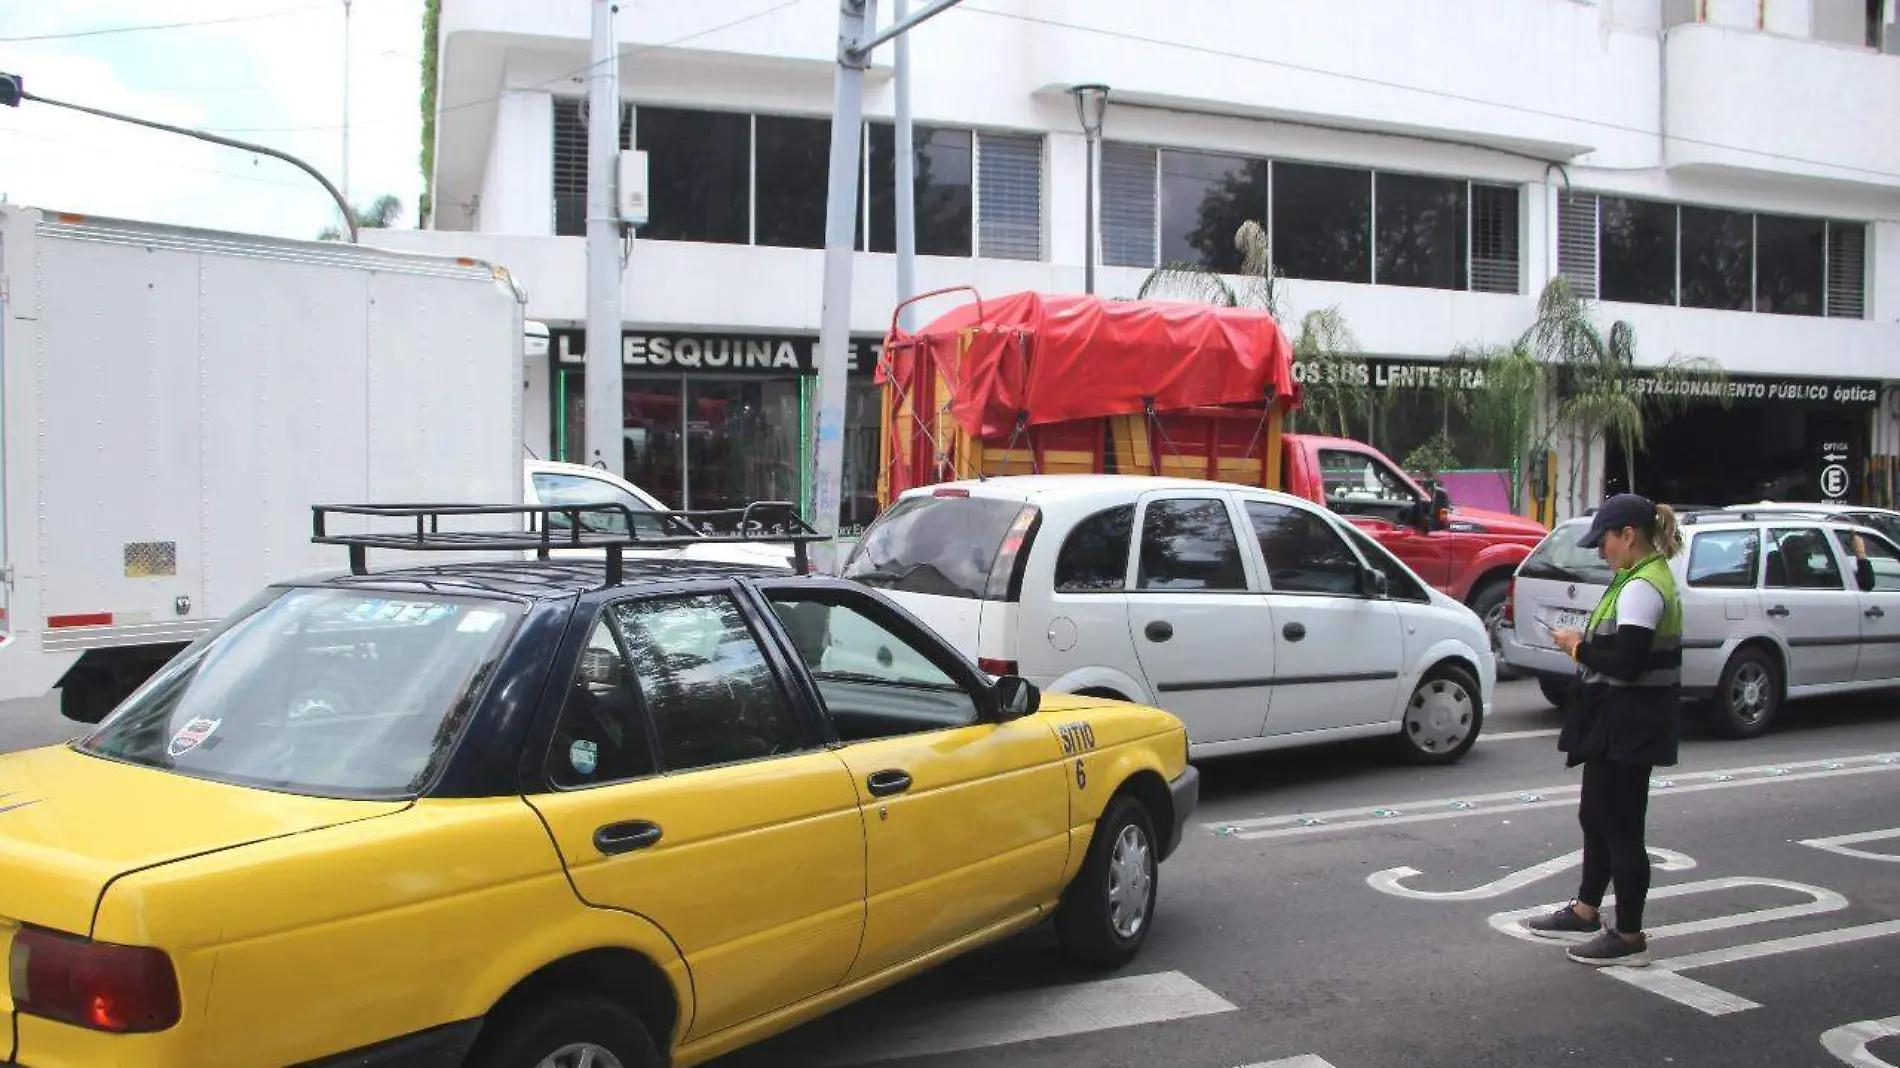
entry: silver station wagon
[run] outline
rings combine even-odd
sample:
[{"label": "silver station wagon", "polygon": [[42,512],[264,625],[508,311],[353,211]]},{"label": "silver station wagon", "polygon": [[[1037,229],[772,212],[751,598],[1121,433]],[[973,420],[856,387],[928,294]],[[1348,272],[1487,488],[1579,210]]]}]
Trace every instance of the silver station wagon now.
[{"label": "silver station wagon", "polygon": [[[1686,549],[1672,563],[1684,607],[1683,683],[1686,696],[1705,705],[1713,730],[1732,738],[1750,738],[1766,730],[1786,701],[1825,694],[1900,687],[1900,547],[1876,530],[1823,513],[1782,510],[1729,509],[1690,513],[1682,517]],[[1518,568],[1501,633],[1501,657],[1515,669],[1534,675],[1551,703],[1562,705],[1576,679],[1574,663],[1553,644],[1552,630],[1583,627],[1614,574],[1594,551],[1576,545],[1590,522],[1586,516],[1560,524]],[[1861,567],[1853,549],[1857,537],[1868,566]]]}]

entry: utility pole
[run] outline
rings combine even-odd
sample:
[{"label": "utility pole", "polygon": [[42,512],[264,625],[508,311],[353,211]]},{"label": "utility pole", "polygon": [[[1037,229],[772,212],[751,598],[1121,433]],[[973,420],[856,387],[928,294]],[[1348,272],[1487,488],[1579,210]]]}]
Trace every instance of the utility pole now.
[{"label": "utility pole", "polygon": [[[915,295],[915,160],[910,96],[911,84],[910,55],[907,35],[900,35],[893,41],[895,78],[895,208],[896,298],[901,304]],[[904,305],[900,314],[900,325],[907,333],[916,329],[915,307]],[[893,18],[900,23],[908,16],[909,0],[894,0]]]},{"label": "utility pole", "polygon": [[[846,382],[851,311],[850,306],[861,163],[863,75],[874,49],[960,2],[956,0],[934,0],[916,15],[898,19],[882,33],[871,34],[876,22],[875,0],[839,0],[839,49],[835,85],[830,154],[818,377],[819,408],[815,431],[812,526],[831,540],[817,545],[816,564],[819,570],[835,572],[841,496]],[[900,194],[909,183],[899,182]]]},{"label": "utility pole", "polygon": [[349,195],[349,170],[350,166],[349,145],[350,113],[350,22],[351,0],[342,0],[344,13],[343,32],[343,78],[340,187],[347,203]]},{"label": "utility pole", "polygon": [[586,195],[586,247],[588,283],[584,376],[584,461],[617,475],[624,474],[624,413],[619,212],[614,191],[619,151],[620,103],[618,85],[618,54],[613,17],[618,7],[613,0],[592,0],[592,64],[589,82],[588,179]]}]

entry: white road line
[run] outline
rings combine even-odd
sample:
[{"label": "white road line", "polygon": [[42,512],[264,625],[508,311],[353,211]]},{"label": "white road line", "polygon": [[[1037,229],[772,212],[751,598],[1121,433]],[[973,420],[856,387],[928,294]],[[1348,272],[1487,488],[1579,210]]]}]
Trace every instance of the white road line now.
[{"label": "white road line", "polygon": [[[1354,808],[1315,813],[1289,814],[1204,824],[1218,835],[1246,839],[1279,838],[1383,825],[1425,822],[1574,805],[1581,790],[1576,783],[1460,798],[1442,798],[1400,803],[1404,808]],[[1882,754],[1827,760],[1657,776],[1652,787],[1652,800],[1678,794],[1874,773],[1900,771],[1900,757]]]},{"label": "white road line", "polygon": [[1756,959],[1764,957],[1900,934],[1900,919],[1737,946],[1674,958],[1654,961],[1648,969],[1617,967],[1603,968],[1602,973],[1624,982],[1653,992],[1709,1015],[1718,1016],[1760,1007],[1758,1004],[1676,974],[1682,971]]},{"label": "white road line", "polygon": [[[1474,888],[1450,891],[1424,891],[1405,886],[1403,881],[1424,873],[1408,866],[1381,870],[1368,876],[1367,883],[1374,889],[1395,896],[1418,900],[1461,902],[1496,898],[1580,865],[1583,851],[1579,850],[1526,868]],[[1676,851],[1650,846],[1646,851],[1655,859],[1654,870],[1661,872],[1692,870],[1698,864],[1694,859]]]},{"label": "white road line", "polygon": [[814,1063],[841,1066],[954,1052],[1230,1012],[1237,1007],[1180,972],[1167,972],[978,998],[951,1004],[888,1011],[875,1028],[828,1048]]},{"label": "white road line", "polygon": [[1884,853],[1848,848],[1859,843],[1900,838],[1900,828],[1889,829],[1805,840],[1801,840],[1799,844],[1859,859],[1888,863],[1900,863],[1900,854]]},{"label": "white road line", "polygon": [[1240,1068],[1336,1068],[1331,1063],[1318,1055],[1307,1054],[1299,1056],[1244,1066]]},{"label": "white road line", "polygon": [[1512,740],[1551,737],[1561,735],[1561,728],[1552,728],[1548,729],[1532,729],[1503,732],[1480,732],[1478,742]]},{"label": "white road line", "polygon": [[1870,1053],[1866,1047],[1878,1040],[1900,1036],[1900,1015],[1881,1020],[1862,1021],[1832,1029],[1821,1036],[1821,1045],[1835,1058],[1853,1068],[1900,1068]]}]

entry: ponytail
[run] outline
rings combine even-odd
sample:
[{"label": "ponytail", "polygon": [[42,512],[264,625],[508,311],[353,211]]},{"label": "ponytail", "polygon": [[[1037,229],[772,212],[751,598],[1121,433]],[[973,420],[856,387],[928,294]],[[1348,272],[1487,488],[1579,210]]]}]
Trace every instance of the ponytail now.
[{"label": "ponytail", "polygon": [[1648,532],[1653,546],[1665,559],[1672,559],[1681,553],[1683,546],[1683,539],[1677,517],[1668,505],[1657,503],[1654,508],[1656,513],[1653,528]]}]

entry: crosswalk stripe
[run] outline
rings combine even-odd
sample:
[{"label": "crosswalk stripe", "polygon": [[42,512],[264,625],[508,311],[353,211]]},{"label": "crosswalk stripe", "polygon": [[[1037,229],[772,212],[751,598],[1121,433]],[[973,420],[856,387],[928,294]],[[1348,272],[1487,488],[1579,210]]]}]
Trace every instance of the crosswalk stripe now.
[{"label": "crosswalk stripe", "polygon": [[989,996],[956,1003],[894,1009],[882,1014],[878,1027],[861,1037],[836,1043],[810,1062],[814,1065],[843,1066],[962,1051],[1230,1012],[1237,1007],[1180,972],[1163,972],[1046,989]]}]

